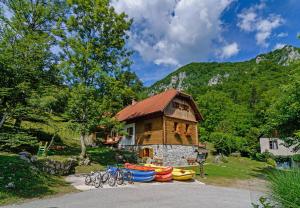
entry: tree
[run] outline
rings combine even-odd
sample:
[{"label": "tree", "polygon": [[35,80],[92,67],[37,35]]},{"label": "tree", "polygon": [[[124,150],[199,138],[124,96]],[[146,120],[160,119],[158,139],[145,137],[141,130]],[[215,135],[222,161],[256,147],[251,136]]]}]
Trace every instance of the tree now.
[{"label": "tree", "polygon": [[54,31],[58,38],[61,50],[60,67],[66,78],[66,82],[70,88],[70,95],[67,108],[67,114],[80,133],[81,150],[81,156],[85,158],[86,152],[85,137],[98,125],[116,124],[116,122],[112,117],[116,111],[122,107],[124,97],[133,97],[134,93],[130,87],[130,83],[125,83],[121,77],[126,75],[125,71],[131,64],[129,57],[131,53],[127,49],[125,45],[128,37],[125,32],[129,30],[131,23],[125,14],[117,14],[109,4],[109,0],[69,0],[67,3],[67,12],[64,19],[60,24],[61,29]]},{"label": "tree", "polygon": [[57,0],[52,1],[42,0],[21,0],[17,1],[11,0],[6,0],[1,3],[1,7],[6,9],[10,14],[6,16],[4,12],[0,12],[0,54],[1,78],[0,83],[1,87],[0,94],[0,129],[8,115],[16,120],[15,126],[19,127],[23,119],[31,119],[32,115],[37,118],[39,114],[35,108],[31,107],[28,101],[32,94],[39,90],[46,85],[58,82],[57,75],[57,71],[54,66],[56,61],[55,57],[50,48],[55,45],[55,40],[52,35],[51,31],[63,7],[61,2]]},{"label": "tree", "polygon": [[296,151],[300,149],[300,75],[296,75],[292,77],[289,83],[281,87],[281,95],[277,101],[272,105],[268,111],[267,116],[266,132],[270,132],[273,130],[278,130],[282,138],[286,143],[287,146],[294,146],[294,150]]}]

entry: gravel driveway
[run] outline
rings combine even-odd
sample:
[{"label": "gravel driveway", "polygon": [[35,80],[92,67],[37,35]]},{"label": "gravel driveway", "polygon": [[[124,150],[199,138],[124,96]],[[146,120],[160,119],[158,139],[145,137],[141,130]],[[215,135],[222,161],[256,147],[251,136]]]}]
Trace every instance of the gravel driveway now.
[{"label": "gravel driveway", "polygon": [[60,197],[34,201],[18,205],[11,205],[5,207],[14,208],[101,208],[107,207],[112,208],[118,207],[119,208],[151,208],[155,207],[164,208],[170,207],[175,208],[191,207],[216,208],[243,208],[252,207],[250,202],[256,202],[259,197],[264,194],[262,193],[241,189],[228,188],[205,185],[202,185],[198,183],[188,183],[179,182],[163,184],[161,183],[139,184],[135,184],[130,186],[125,186],[118,188],[96,189],[78,193],[68,194]]}]

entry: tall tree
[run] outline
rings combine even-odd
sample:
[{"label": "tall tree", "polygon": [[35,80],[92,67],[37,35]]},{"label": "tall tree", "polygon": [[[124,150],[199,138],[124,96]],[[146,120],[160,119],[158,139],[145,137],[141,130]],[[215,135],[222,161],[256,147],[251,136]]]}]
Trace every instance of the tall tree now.
[{"label": "tall tree", "polygon": [[126,32],[130,27],[131,23],[127,18],[125,14],[117,14],[109,4],[109,0],[69,0],[67,6],[68,12],[65,17],[60,26],[62,29],[56,31],[62,51],[61,56],[61,62],[60,66],[71,89],[68,105],[68,114],[80,132],[81,152],[82,157],[86,157],[86,151],[85,138],[95,126],[115,122],[111,117],[122,105],[122,101],[126,97],[133,97],[134,93],[128,85],[123,80],[118,78],[122,77],[120,74],[124,73],[131,63],[129,58],[130,53],[125,46],[127,37]]},{"label": "tall tree", "polygon": [[64,4],[57,0],[52,1],[42,0],[6,0],[1,2],[1,7],[7,11],[0,13],[0,55],[1,77],[0,83],[1,87],[0,94],[0,129],[8,115],[16,120],[15,125],[20,126],[22,120],[38,116],[35,108],[31,107],[28,101],[32,94],[45,85],[57,82],[57,74],[54,66],[56,59],[50,48],[55,45],[55,40],[51,34],[51,31]]}]

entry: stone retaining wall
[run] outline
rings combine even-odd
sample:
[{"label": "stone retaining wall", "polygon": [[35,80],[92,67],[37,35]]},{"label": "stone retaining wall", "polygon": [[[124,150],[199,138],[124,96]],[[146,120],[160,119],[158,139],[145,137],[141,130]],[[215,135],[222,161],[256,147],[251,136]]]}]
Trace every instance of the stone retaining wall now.
[{"label": "stone retaining wall", "polygon": [[152,148],[153,150],[153,156],[158,158],[162,158],[163,162],[163,165],[178,166],[187,166],[188,164],[187,159],[191,159],[192,158],[196,159],[197,155],[198,154],[194,151],[198,148],[196,146],[180,145],[141,145],[137,146],[123,146],[125,149],[133,151],[138,151],[144,148]]}]

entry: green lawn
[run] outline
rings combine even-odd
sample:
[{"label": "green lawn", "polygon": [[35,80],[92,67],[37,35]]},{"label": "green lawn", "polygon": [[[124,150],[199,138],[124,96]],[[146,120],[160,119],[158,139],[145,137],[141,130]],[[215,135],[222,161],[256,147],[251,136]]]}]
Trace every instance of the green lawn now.
[{"label": "green lawn", "polygon": [[210,157],[204,167],[206,176],[205,178],[201,178],[197,176],[198,179],[203,182],[209,184],[227,186],[235,185],[234,184],[239,181],[253,179],[264,179],[265,176],[264,171],[269,167],[267,163],[257,161],[244,157],[228,157],[228,163],[213,163]]},{"label": "green lawn", "polygon": [[[0,153],[0,165],[1,169],[0,174],[0,205],[11,203],[16,203],[21,202],[28,199],[44,197],[49,195],[65,193],[76,191],[71,185],[66,182],[63,177],[59,177],[50,175],[42,172],[38,170],[34,167],[30,165],[26,162],[20,159],[18,155],[6,153]],[[6,185],[11,182],[15,183],[15,188],[5,188]]]}]

